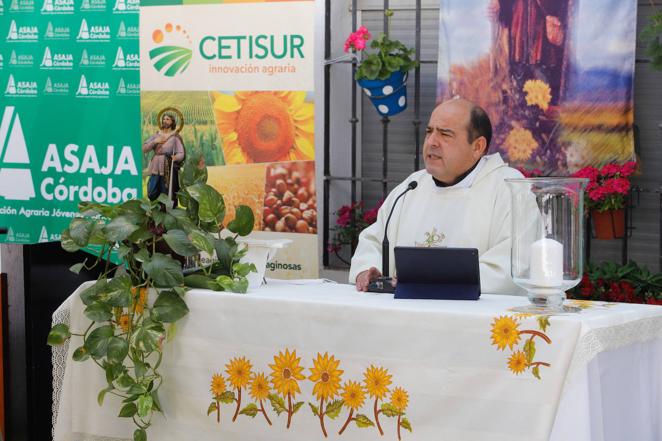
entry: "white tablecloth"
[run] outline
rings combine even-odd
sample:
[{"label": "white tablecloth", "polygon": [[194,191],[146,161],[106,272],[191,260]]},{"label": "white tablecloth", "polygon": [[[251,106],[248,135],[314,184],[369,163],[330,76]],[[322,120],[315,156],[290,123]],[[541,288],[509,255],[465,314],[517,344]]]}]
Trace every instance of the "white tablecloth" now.
[{"label": "white tablecloth", "polygon": [[[400,429],[403,440],[638,440],[662,440],[662,306],[591,303],[581,314],[550,317],[547,327],[536,316],[520,317],[509,308],[527,303],[526,298],[483,294],[478,302],[394,300],[390,295],[358,294],[352,286],[326,283],[298,284],[272,281],[266,286],[245,295],[194,290],[185,295],[191,313],[178,324],[176,338],[166,346],[162,368],[165,383],[159,392],[165,415],[158,415],[148,433],[149,440],[301,440],[324,439],[319,421],[306,403],[293,415],[290,429],[286,428],[286,414],[276,415],[268,401],[263,404],[273,425],[269,426],[260,413],[253,418],[242,414],[232,423],[235,404],[221,404],[221,422],[206,413],[211,400],[210,384],[213,373],[226,377],[225,366],[232,358],[247,357],[254,372],[264,372],[268,378],[276,355],[295,350],[306,379],[299,381],[301,392],[294,400],[318,405],[310,378],[314,358],[325,353],[338,359],[343,381],[362,382],[369,366],[385,368],[391,376],[388,395],[378,404],[388,403],[395,387],[405,390],[408,397],[405,412],[413,430]],[[66,361],[61,387],[55,379],[55,441],[130,440],[134,428],[130,420],[116,418],[122,404],[108,395],[102,408],[96,403],[97,392],[106,386],[104,374],[91,360],[81,363],[70,361],[73,350],[81,344],[77,341],[68,346],[66,358],[56,353],[54,373],[62,373],[62,359]],[[324,419],[329,438],[346,440],[397,439],[396,418],[379,417],[385,435],[381,437],[376,427],[360,428],[353,424],[337,435],[349,412],[344,406],[336,420]],[[73,331],[85,330],[87,324],[78,295],[80,287],[55,313],[53,321],[69,320]],[[534,376],[532,367],[516,363],[530,337],[536,343],[533,363],[538,365],[540,380]],[[518,340],[500,350],[507,341],[492,332],[495,322],[504,325],[516,323]],[[365,404],[358,411],[373,420],[373,398],[366,394]],[[242,408],[251,401],[247,390],[243,391]]]}]

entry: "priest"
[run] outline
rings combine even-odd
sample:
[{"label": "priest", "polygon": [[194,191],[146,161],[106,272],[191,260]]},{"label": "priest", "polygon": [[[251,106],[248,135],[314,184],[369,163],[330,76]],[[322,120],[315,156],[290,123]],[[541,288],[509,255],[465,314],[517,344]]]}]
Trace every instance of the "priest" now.
[{"label": "priest", "polygon": [[487,155],[492,135],[492,127],[488,116],[482,108],[467,100],[456,98],[440,104],[433,110],[427,127],[423,150],[425,168],[410,175],[390,193],[380,208],[376,222],[361,232],[356,252],[352,258],[349,278],[359,291],[366,291],[370,282],[381,276],[382,245],[385,224],[395,200],[415,180],[418,186],[401,198],[394,210],[388,229],[388,236],[390,244],[389,274],[394,274],[393,246],[450,247],[476,248],[479,252],[481,292],[516,295],[525,293],[513,283],[510,274],[511,226],[511,196],[504,179],[523,177],[521,173],[507,165],[498,154]]}]

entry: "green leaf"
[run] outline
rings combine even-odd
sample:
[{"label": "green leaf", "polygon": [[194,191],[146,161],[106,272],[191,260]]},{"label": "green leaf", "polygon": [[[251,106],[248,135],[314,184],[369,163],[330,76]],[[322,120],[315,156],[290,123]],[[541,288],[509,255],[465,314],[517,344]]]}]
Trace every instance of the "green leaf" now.
[{"label": "green leaf", "polygon": [[187,314],[189,310],[186,304],[180,296],[173,291],[162,291],[154,303],[152,311],[156,320],[167,323],[176,322]]},{"label": "green leaf", "polygon": [[199,250],[205,252],[211,256],[214,251],[214,246],[213,239],[209,238],[206,234],[198,230],[193,230],[189,232],[188,237],[192,244]]},{"label": "green leaf", "polygon": [[129,348],[128,342],[124,339],[119,337],[112,337],[109,341],[108,345],[107,356],[108,360],[112,362],[122,363],[128,354]]},{"label": "green leaf", "polygon": [[99,300],[99,294],[106,289],[107,281],[104,279],[99,280],[92,285],[86,288],[81,292],[80,296],[81,300],[85,305],[89,305]]},{"label": "green leaf", "polygon": [[539,365],[537,365],[532,368],[532,373],[537,379],[541,380],[541,378],[539,372]]},{"label": "green leaf", "polygon": [[406,417],[402,417],[400,425],[402,425],[400,426],[407,430],[411,433],[412,431],[412,427],[409,421]]},{"label": "green leaf", "polygon": [[96,322],[102,322],[110,320],[113,316],[111,310],[111,306],[105,303],[95,302],[86,307],[84,311],[85,316],[90,320]]},{"label": "green leaf", "polygon": [[127,403],[122,407],[118,416],[122,418],[130,418],[134,416],[137,412],[137,408],[135,404],[136,403]]},{"label": "green leaf", "polygon": [[232,403],[235,399],[235,395],[233,391],[224,391],[218,398],[221,403],[228,404]]},{"label": "green leaf", "polygon": [[232,286],[231,291],[237,293],[242,293],[242,294],[247,292],[249,284],[247,279],[244,277],[237,277],[233,282]]},{"label": "green leaf", "polygon": [[47,338],[47,344],[51,346],[55,346],[62,345],[71,335],[68,325],[64,324],[57,324],[51,328]]},{"label": "green leaf", "polygon": [[536,352],[535,343],[532,339],[529,339],[525,342],[524,347],[524,352],[526,356],[527,361],[529,364],[533,361]]},{"label": "green leaf", "polygon": [[184,277],[184,284],[189,287],[193,288],[208,289],[216,291],[221,291],[221,287],[215,281],[210,279],[206,276],[202,274],[191,274]]},{"label": "green leaf", "polygon": [[126,389],[130,388],[135,382],[131,376],[125,373],[119,376],[116,381],[117,385],[121,388]]},{"label": "green leaf", "polygon": [[195,184],[186,189],[191,197],[198,202],[198,216],[201,221],[215,224],[217,225],[221,224],[225,216],[225,204],[222,196],[212,187],[206,184]]},{"label": "green leaf", "polygon": [[199,253],[198,249],[193,245],[186,234],[183,230],[175,229],[176,230],[171,230],[162,236],[173,251],[179,255],[187,257],[195,255]]},{"label": "green leaf", "polygon": [[246,236],[252,232],[254,224],[254,214],[251,208],[247,206],[243,205],[238,205],[235,210],[235,219],[230,222],[227,227],[230,231],[239,235],[240,236]]},{"label": "green leaf", "polygon": [[239,412],[239,414],[245,415],[249,416],[253,418],[256,416],[259,411],[258,407],[254,403],[250,403]]},{"label": "green leaf", "polygon": [[129,237],[132,233],[141,227],[135,221],[135,217],[129,216],[127,213],[116,217],[105,226],[103,231],[110,242],[120,242]]},{"label": "green leaf", "polygon": [[97,397],[97,401],[100,407],[101,406],[102,406],[106,393],[114,389],[112,386],[108,386],[107,388],[101,390],[98,395]]},{"label": "green leaf", "polygon": [[103,365],[104,371],[105,369],[106,380],[110,385],[120,377],[124,374],[125,370],[124,366],[118,362],[105,361]]},{"label": "green leaf", "polygon": [[292,414],[296,414],[299,409],[301,408],[304,403],[303,401],[299,401],[301,402],[296,402],[293,407]]},{"label": "green leaf", "polygon": [[399,415],[401,415],[401,413],[396,407],[389,403],[382,403],[381,408],[381,410],[384,415],[388,417],[395,417]]},{"label": "green leaf", "polygon": [[93,231],[95,222],[89,219],[85,218],[74,218],[70,223],[68,228],[69,234],[74,243],[80,247],[84,247],[88,245],[90,237]]},{"label": "green leaf", "polygon": [[538,325],[542,332],[546,332],[548,326],[550,325],[549,316],[541,315],[537,317]]},{"label": "green leaf", "polygon": [[338,399],[328,404],[325,411],[326,416],[330,418],[330,419],[334,419],[337,418],[341,410],[343,405],[343,401],[342,399]]},{"label": "green leaf", "polygon": [[211,402],[208,408],[207,413],[208,416],[218,409],[217,404],[214,400],[213,402]]},{"label": "green leaf", "polygon": [[370,418],[369,418],[365,415],[361,414],[357,414],[355,418],[355,424],[360,428],[372,427],[374,424]]},{"label": "green leaf", "polygon": [[87,260],[86,258],[85,262],[80,263],[72,265],[69,269],[72,273],[79,274],[80,272],[84,267]]},{"label": "green leaf", "polygon": [[70,252],[75,252],[80,251],[81,247],[77,245],[71,237],[69,229],[65,229],[61,234],[61,246],[65,251]]},{"label": "green leaf", "polygon": [[314,416],[318,417],[319,415],[319,410],[317,406],[309,402],[308,403]]},{"label": "green leaf", "polygon": [[127,391],[128,394],[132,395],[136,395],[136,399],[148,392],[147,391],[146,388],[140,384],[136,383],[134,383]]},{"label": "green leaf", "polygon": [[76,361],[81,362],[86,360],[89,358],[89,354],[83,345],[75,350],[72,357],[74,361]]},{"label": "green leaf", "polygon": [[146,373],[148,369],[148,365],[138,360],[134,360],[134,368],[135,376],[138,378],[143,377]]},{"label": "green leaf", "polygon": [[226,237],[228,238],[214,241],[214,247],[217,255],[218,263],[223,274],[229,275],[234,261],[234,257],[238,249],[238,245],[232,237]]},{"label": "green leaf", "polygon": [[234,281],[231,277],[224,275],[216,277],[216,283],[221,286],[224,290],[228,291],[232,291],[234,285]]},{"label": "green leaf", "polygon": [[147,441],[147,435],[145,430],[140,428],[139,428],[134,431],[133,440],[136,441]]},{"label": "green leaf", "polygon": [[149,240],[151,240],[154,236],[152,232],[148,228],[140,227],[133,232],[129,235],[128,240],[133,243],[136,244]]},{"label": "green leaf", "polygon": [[162,204],[165,205],[166,210],[169,210],[173,208],[173,201],[169,198],[167,194],[162,193],[158,196],[157,201]]},{"label": "green leaf", "polygon": [[140,248],[139,251],[134,254],[133,258],[139,262],[143,263],[149,260],[150,256],[149,252],[144,248]]},{"label": "green leaf", "polygon": [[149,318],[145,318],[142,323],[141,326],[137,327],[131,339],[131,346],[137,347],[140,351],[151,352],[157,349],[162,338],[165,339],[165,330],[162,323],[154,321]]},{"label": "green leaf", "polygon": [[159,253],[154,253],[151,259],[143,265],[143,269],[154,282],[155,286],[160,287],[168,287],[183,285],[183,277],[181,263],[166,255]]},{"label": "green leaf", "polygon": [[151,412],[153,403],[153,399],[151,395],[146,394],[139,397],[137,401],[137,413],[139,417],[143,418],[147,416]]},{"label": "green leaf", "polygon": [[158,390],[154,390],[150,392],[153,400],[153,404],[152,408],[158,412],[162,412],[162,408],[159,397],[158,396]]},{"label": "green leaf", "polygon": [[131,293],[132,284],[130,276],[124,274],[113,278],[107,285],[105,289],[105,295],[101,295],[109,305],[116,307],[128,307],[131,303],[132,294]]},{"label": "green leaf", "polygon": [[252,263],[235,263],[233,266],[233,270],[236,276],[237,275],[243,277],[247,276],[250,272],[257,272],[256,266]]},{"label": "green leaf", "polygon": [[274,411],[279,415],[284,412],[287,412],[287,409],[285,405],[284,401],[282,397],[276,394],[270,394],[268,397]]}]

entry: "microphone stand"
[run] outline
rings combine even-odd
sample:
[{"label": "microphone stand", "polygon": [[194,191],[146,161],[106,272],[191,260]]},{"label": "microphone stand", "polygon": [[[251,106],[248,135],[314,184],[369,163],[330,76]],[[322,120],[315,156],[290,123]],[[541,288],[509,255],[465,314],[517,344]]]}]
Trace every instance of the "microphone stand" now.
[{"label": "microphone stand", "polygon": [[384,237],[382,243],[382,276],[369,283],[368,288],[368,292],[385,293],[395,293],[395,288],[392,283],[392,279],[389,275],[390,246],[388,238],[388,227],[398,201],[402,197],[411,190],[415,189],[417,186],[417,181],[411,181],[406,189],[398,196],[394,202],[386,222],[384,232]]}]

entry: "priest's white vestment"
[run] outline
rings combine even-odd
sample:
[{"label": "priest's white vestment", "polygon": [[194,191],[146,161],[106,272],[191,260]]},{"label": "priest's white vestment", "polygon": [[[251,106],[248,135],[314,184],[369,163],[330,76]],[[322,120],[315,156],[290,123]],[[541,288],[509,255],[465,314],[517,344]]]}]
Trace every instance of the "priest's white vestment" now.
[{"label": "priest's white vestment", "polygon": [[376,222],[361,232],[356,252],[352,258],[349,279],[350,283],[354,283],[358,274],[372,267],[382,270],[382,242],[386,220],[395,200],[407,187],[410,182],[417,181],[419,186],[398,200],[388,228],[388,236],[390,244],[389,274],[394,275],[395,265],[393,251],[394,246],[425,246],[478,248],[479,254],[481,292],[516,295],[524,295],[525,291],[513,284],[510,273],[511,235],[511,194],[504,179],[524,177],[520,172],[507,166],[498,153],[483,157],[471,173],[454,186],[440,187],[436,185],[431,175],[425,170],[414,172],[390,193],[379,210]]}]

